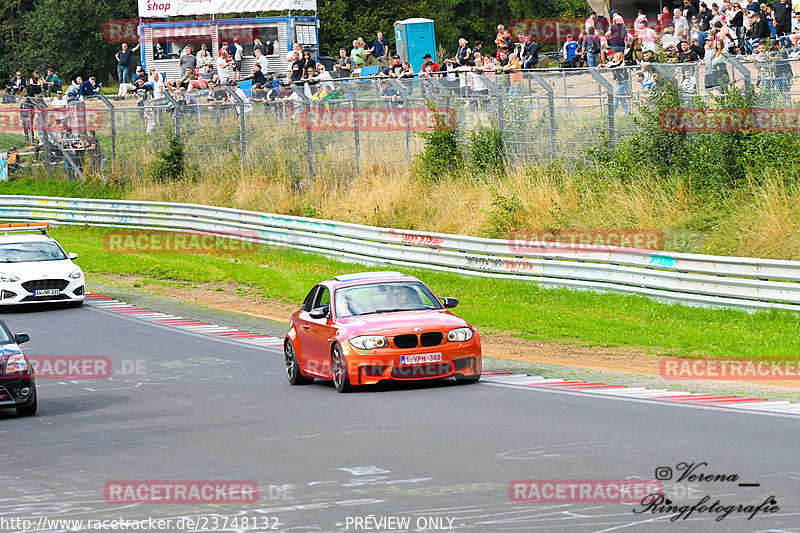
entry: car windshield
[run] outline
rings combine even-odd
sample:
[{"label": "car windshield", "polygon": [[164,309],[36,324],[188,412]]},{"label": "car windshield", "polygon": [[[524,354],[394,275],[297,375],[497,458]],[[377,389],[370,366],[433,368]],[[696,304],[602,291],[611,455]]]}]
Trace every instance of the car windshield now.
[{"label": "car windshield", "polygon": [[63,251],[58,245],[53,242],[20,242],[18,243],[0,243],[0,263],[13,263],[63,260],[67,258]]},{"label": "car windshield", "polygon": [[395,282],[391,283],[378,283],[361,285],[339,289],[335,291],[335,301],[336,313],[338,317],[345,317],[378,313],[386,313],[404,311],[443,309],[442,305],[429,289],[419,282]]},{"label": "car windshield", "polygon": [[4,328],[0,324],[0,345],[1,345],[12,342],[10,338],[7,334]]}]

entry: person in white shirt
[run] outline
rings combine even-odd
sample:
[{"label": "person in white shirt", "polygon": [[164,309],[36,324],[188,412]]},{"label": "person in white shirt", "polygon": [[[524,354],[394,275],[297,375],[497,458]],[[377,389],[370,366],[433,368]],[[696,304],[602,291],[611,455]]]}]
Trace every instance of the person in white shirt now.
[{"label": "person in white shirt", "polygon": [[56,97],[51,101],[49,107],[58,108],[63,107],[67,107],[68,103],[67,99],[64,97],[62,89],[56,92]]},{"label": "person in white shirt", "polygon": [[688,37],[689,25],[688,21],[683,15],[682,10],[678,8],[674,8],[674,15],[673,23],[674,29],[674,35],[679,39],[686,37]]},{"label": "person in white shirt", "polygon": [[316,75],[310,77],[310,80],[318,82],[327,92],[328,94],[332,93],[334,89],[334,85],[332,81],[332,77],[329,71],[327,71],[325,65],[321,62],[316,63]]},{"label": "person in white shirt", "polygon": [[164,97],[164,83],[160,74],[156,72],[151,72],[148,82],[152,84],[153,88],[153,99],[159,99]]},{"label": "person in white shirt", "polygon": [[226,85],[231,79],[231,67],[233,63],[230,59],[226,50],[220,50],[220,56],[217,60],[217,69],[220,85]]},{"label": "person in white shirt", "polygon": [[655,52],[657,49],[656,43],[657,39],[657,34],[653,28],[647,26],[646,21],[639,23],[637,34],[639,40],[642,45],[643,52],[648,50]]},{"label": "person in white shirt", "polygon": [[268,71],[269,65],[267,59],[258,47],[254,51],[255,63],[261,67],[261,70],[265,75]]},{"label": "person in white shirt", "polygon": [[643,22],[646,26],[647,24],[647,18],[645,14],[644,10],[640,9],[638,11],[638,15],[635,20],[634,23],[634,28],[639,28]]},{"label": "person in white shirt", "polygon": [[199,72],[202,73],[206,71],[206,67],[213,64],[213,59],[210,53],[207,48],[207,46],[204,42],[201,47],[196,56],[197,66]]},{"label": "person in white shirt", "polygon": [[[231,80],[228,84],[228,87],[233,90],[236,95],[244,102],[244,112],[248,113],[252,111],[253,107],[252,103],[251,103],[241,87],[238,86],[235,82]],[[242,106],[237,104],[235,107],[238,114],[241,110]]]},{"label": "person in white shirt", "polygon": [[[298,61],[301,56],[302,58],[302,47],[299,43],[294,43],[292,50],[288,52],[286,57],[287,65],[287,72],[292,72],[292,67],[295,61]],[[297,57],[294,55],[297,54]]]},{"label": "person in white shirt", "polygon": [[593,11],[586,20],[585,23],[585,28],[588,32],[589,27],[595,27],[597,14]]}]

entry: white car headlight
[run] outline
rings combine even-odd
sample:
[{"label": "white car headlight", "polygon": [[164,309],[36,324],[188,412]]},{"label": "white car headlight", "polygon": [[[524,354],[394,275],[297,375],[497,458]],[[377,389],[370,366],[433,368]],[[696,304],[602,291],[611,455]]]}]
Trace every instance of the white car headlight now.
[{"label": "white car headlight", "polygon": [[473,336],[473,330],[467,327],[463,327],[461,328],[457,328],[449,331],[447,337],[448,341],[455,342],[464,342],[470,340]]},{"label": "white car headlight", "polygon": [[69,274],[69,278],[74,279],[78,279],[82,277],[82,273],[81,269],[78,269]]},{"label": "white car headlight", "polygon": [[26,358],[21,354],[17,354],[9,357],[6,363],[6,373],[15,373],[24,372],[28,370],[28,364]]},{"label": "white car headlight", "polygon": [[0,282],[14,282],[19,281],[19,277],[10,274],[0,273]]},{"label": "white car headlight", "polygon": [[355,348],[367,350],[384,347],[388,346],[388,340],[382,336],[376,336],[366,335],[364,336],[360,336],[349,339],[349,343]]}]

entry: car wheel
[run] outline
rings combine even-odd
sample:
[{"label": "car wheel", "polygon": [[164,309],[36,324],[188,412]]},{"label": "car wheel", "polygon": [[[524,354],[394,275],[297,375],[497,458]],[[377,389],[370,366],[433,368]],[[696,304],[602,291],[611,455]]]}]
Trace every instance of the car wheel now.
[{"label": "car wheel", "polygon": [[346,362],[340,346],[338,344],[333,346],[332,357],[332,368],[334,384],[338,392],[342,393],[349,392],[353,389],[350,383],[347,370]]},{"label": "car wheel", "polygon": [[28,406],[20,407],[16,408],[16,413],[17,411],[18,416],[32,416],[37,413],[38,401],[38,397],[34,388],[34,400],[32,404]]},{"label": "car wheel", "polygon": [[285,357],[285,366],[287,377],[291,385],[301,385],[313,382],[313,379],[308,379],[302,376],[293,346],[290,340],[286,339],[284,347]]},{"label": "car wheel", "polygon": [[481,373],[477,375],[469,376],[458,376],[455,378],[458,383],[474,383],[479,381],[481,377]]}]

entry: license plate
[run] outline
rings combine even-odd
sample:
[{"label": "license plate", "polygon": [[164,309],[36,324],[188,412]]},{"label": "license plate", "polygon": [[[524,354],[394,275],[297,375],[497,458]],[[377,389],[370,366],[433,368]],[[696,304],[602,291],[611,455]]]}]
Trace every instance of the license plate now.
[{"label": "license plate", "polygon": [[442,360],[442,355],[439,351],[438,353],[420,354],[417,355],[401,356],[401,364],[405,365],[410,364],[419,364],[441,362]]},{"label": "license plate", "polygon": [[59,294],[61,292],[57,289],[45,289],[41,290],[35,290],[34,292],[34,296],[54,296]]}]

